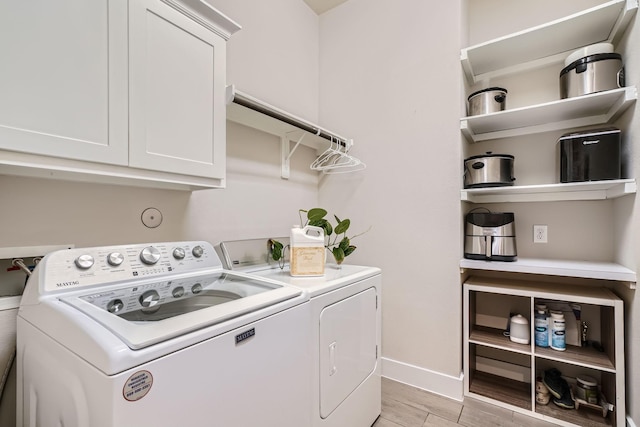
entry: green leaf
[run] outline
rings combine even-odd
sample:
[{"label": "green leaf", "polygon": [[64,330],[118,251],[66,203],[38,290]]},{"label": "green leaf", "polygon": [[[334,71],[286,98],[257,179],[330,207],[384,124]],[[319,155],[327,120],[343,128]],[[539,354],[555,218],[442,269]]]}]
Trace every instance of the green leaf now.
[{"label": "green leaf", "polygon": [[345,251],[349,248],[350,244],[350,241],[348,237],[344,237],[340,242],[339,244],[339,248],[340,248],[344,251]]},{"label": "green leaf", "polygon": [[325,233],[325,236],[330,236],[333,232],[333,228],[330,223],[326,219],[322,218],[320,219],[315,219],[311,221],[309,221],[309,225],[323,228]]},{"label": "green leaf", "polygon": [[335,229],[336,234],[341,234],[345,233],[348,229],[350,225],[350,221],[349,219],[345,219],[345,220],[339,222]]},{"label": "green leaf", "polygon": [[351,245],[345,250],[344,251],[345,257],[348,256],[355,251],[356,247],[356,246]]},{"label": "green leaf", "polygon": [[325,229],[325,235],[328,236],[332,235],[333,231],[333,227],[332,226],[329,222],[325,220],[325,223],[323,228]]},{"label": "green leaf", "polygon": [[336,221],[336,223],[340,223],[341,221],[335,214],[334,217]]},{"label": "green leaf", "polygon": [[312,208],[314,209],[310,209],[307,213],[307,217],[310,223],[313,221],[317,220],[322,219],[327,215],[327,211],[323,209],[319,208]]},{"label": "green leaf", "polygon": [[340,264],[344,261],[345,255],[344,251],[340,248],[338,247],[334,247],[332,250],[332,252],[337,263]]},{"label": "green leaf", "polygon": [[270,239],[269,241],[272,257],[273,260],[277,261],[281,259],[282,258],[283,248],[283,244],[276,240]]}]

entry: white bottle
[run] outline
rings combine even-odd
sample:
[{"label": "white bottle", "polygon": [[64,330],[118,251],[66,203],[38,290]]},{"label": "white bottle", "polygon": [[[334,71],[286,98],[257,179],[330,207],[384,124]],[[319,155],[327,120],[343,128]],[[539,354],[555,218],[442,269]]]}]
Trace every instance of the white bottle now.
[{"label": "white bottle", "polygon": [[565,324],[564,314],[551,313],[551,323],[550,328],[552,333],[550,343],[551,348],[555,350],[562,351],[566,351]]},{"label": "white bottle", "polygon": [[291,250],[290,259],[290,274],[293,276],[320,276],[324,275],[325,258],[325,246],[324,231],[321,227],[309,226],[302,228],[295,226],[291,229],[290,240],[290,246]]}]

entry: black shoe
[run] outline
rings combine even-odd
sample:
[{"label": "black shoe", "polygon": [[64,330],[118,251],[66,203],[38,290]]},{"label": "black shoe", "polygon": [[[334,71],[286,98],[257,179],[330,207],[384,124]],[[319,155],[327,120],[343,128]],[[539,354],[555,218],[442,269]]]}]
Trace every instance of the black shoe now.
[{"label": "black shoe", "polygon": [[553,398],[553,402],[558,406],[565,409],[574,409],[575,405],[574,401],[573,399],[569,388],[567,388],[566,392],[563,394],[561,398]]},{"label": "black shoe", "polygon": [[562,400],[564,393],[569,391],[569,387],[567,382],[562,378],[559,370],[555,368],[552,368],[545,371],[543,379],[543,384],[548,388],[550,393],[554,396],[554,403],[556,399]]}]

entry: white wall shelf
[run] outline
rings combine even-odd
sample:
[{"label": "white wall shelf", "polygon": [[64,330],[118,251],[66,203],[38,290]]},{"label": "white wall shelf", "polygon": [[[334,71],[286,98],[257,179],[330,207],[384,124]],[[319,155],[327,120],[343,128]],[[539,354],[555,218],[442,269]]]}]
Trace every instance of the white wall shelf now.
[{"label": "white wall shelf", "polygon": [[[228,85],[226,89],[227,111],[227,120],[277,136],[281,138],[281,154],[282,166],[281,177],[287,179],[289,175],[290,157],[298,146],[300,144],[313,148],[319,151],[325,150],[332,143],[339,144],[348,151],[353,144],[353,139],[348,139],[309,121],[303,119],[238,90],[232,85]],[[290,141],[296,142],[293,148],[290,148]]]},{"label": "white wall shelf", "polygon": [[557,63],[560,64],[573,51],[584,46],[601,42],[611,42],[615,44],[621,36],[638,8],[638,0],[614,0],[569,16],[538,26],[466,48],[461,50],[461,62],[468,81],[473,83]]},{"label": "white wall shelf", "polygon": [[461,119],[460,128],[467,141],[471,143],[494,139],[505,138],[592,125],[612,123],[630,106],[636,101],[638,96],[637,88],[633,86],[606,91],[530,106],[481,115],[465,117]]},{"label": "white wall shelf", "polygon": [[622,282],[626,282],[631,289],[635,289],[637,278],[636,272],[629,269],[619,264],[611,263],[568,260],[530,258],[518,258],[518,260],[513,262],[503,262],[472,260],[464,258],[460,262],[460,268],[465,269],[505,272],[537,274],[553,276],[574,277],[592,279],[612,280]]},{"label": "white wall shelf", "polygon": [[533,202],[566,201],[591,200],[602,200],[616,198],[631,194],[635,194],[637,187],[635,179],[622,179],[618,180],[611,180],[535,185],[480,188],[461,190],[461,201],[475,203]]},{"label": "white wall shelf", "polygon": [[332,138],[344,142],[348,141],[348,139],[315,124],[269,104],[252,96],[238,90],[232,85],[227,85],[227,120],[235,122],[279,137],[289,136],[290,140],[295,141],[305,134],[302,144],[313,148],[325,148]]}]

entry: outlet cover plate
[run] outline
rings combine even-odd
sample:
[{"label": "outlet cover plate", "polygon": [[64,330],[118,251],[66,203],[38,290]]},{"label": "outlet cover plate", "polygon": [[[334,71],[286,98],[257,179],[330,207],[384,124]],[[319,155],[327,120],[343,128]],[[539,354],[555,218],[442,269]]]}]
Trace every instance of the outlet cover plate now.
[{"label": "outlet cover plate", "polygon": [[547,243],[548,241],[548,230],[547,225],[534,225],[533,228],[533,242],[536,243]]}]

